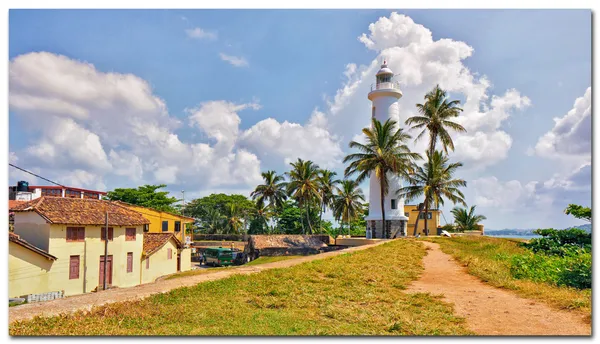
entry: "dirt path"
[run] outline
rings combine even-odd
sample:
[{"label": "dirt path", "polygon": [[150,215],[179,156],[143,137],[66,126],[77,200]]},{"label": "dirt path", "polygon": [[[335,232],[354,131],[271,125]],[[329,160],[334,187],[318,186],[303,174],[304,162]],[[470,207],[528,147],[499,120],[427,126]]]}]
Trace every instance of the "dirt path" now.
[{"label": "dirt path", "polygon": [[522,298],[508,291],[497,288],[484,283],[476,277],[471,275],[450,256],[441,251],[438,244],[423,242],[429,249],[424,261],[425,271],[419,280],[415,282],[408,288],[407,292],[428,292],[432,294],[443,294],[445,301],[455,304],[455,313],[465,318],[470,329],[479,335],[591,335],[591,324],[584,323],[581,317],[566,311],[555,310],[537,301]]},{"label": "dirt path", "polygon": [[153,283],[127,288],[120,288],[94,293],[83,294],[46,302],[27,304],[9,308],[9,324],[15,321],[27,320],[37,316],[50,316],[82,310],[90,310],[95,306],[99,306],[110,303],[142,299],[154,294],[167,292],[177,288],[195,285],[199,283],[221,279],[240,274],[245,275],[275,268],[291,267],[302,263],[375,247],[388,241],[383,239],[380,243],[361,246],[309,256],[252,266],[244,266],[234,267],[219,271],[193,276],[184,277],[168,280],[160,280]]}]

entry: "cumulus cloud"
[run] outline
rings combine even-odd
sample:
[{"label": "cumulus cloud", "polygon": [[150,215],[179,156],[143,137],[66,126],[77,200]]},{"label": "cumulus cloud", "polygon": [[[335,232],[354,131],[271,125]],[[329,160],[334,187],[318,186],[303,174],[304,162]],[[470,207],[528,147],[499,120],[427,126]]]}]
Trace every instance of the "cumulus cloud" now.
[{"label": "cumulus cloud", "polygon": [[185,32],[189,38],[195,39],[199,39],[216,40],[217,38],[217,33],[215,32],[207,31],[199,27],[195,27],[197,28],[190,29],[186,29]]},{"label": "cumulus cloud", "polygon": [[[164,102],[152,92],[150,85],[144,80],[132,74],[105,73],[96,69],[92,64],[45,52],[17,56],[10,63],[9,77],[10,89],[9,104],[12,111],[26,119],[39,138],[21,151],[14,152],[25,166],[45,167],[44,176],[62,178],[79,186],[102,186],[104,176],[128,176],[130,181],[138,182],[177,183],[185,181],[192,187],[205,188],[224,185],[234,188],[248,182],[260,180],[260,162],[252,153],[237,149],[230,144],[218,145],[238,131],[239,119],[233,112],[249,107],[258,108],[256,104],[220,106],[213,103],[189,111],[189,122],[219,142],[215,145],[183,142],[175,131],[180,125],[180,121],[170,115]],[[24,101],[35,98],[37,102]],[[244,178],[238,178],[243,170]]]},{"label": "cumulus cloud", "polygon": [[534,152],[539,156],[571,163],[579,164],[591,161],[592,135],[591,112],[591,87],[588,87],[583,96],[576,99],[573,107],[567,114],[560,118],[554,118],[555,125],[552,129],[541,137],[536,144]]},{"label": "cumulus cloud", "polygon": [[238,57],[221,53],[219,55],[221,59],[222,60],[227,62],[236,67],[248,67],[249,65],[248,61],[244,58],[242,57]]}]

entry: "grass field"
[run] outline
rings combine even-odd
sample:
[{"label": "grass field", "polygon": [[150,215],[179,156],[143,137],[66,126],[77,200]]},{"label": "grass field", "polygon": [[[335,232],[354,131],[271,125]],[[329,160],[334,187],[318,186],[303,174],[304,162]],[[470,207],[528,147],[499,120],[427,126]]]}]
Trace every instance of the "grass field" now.
[{"label": "grass field", "polygon": [[[187,271],[174,274],[165,278],[167,280],[179,278],[210,273],[223,270],[235,267],[212,267],[210,268],[195,269],[193,270]],[[248,263],[242,266],[254,266],[269,263],[291,259],[301,257],[299,256],[278,256],[274,257],[260,257]]]},{"label": "grass field", "polygon": [[289,268],[273,269],[250,275],[237,275],[226,279],[202,283],[193,287],[180,288],[164,294],[155,295],[143,300],[108,305],[96,308],[90,312],[49,318],[36,318],[30,321],[12,323],[9,328],[10,335],[458,335],[471,334],[466,328],[463,319],[454,315],[452,306],[429,294],[408,294],[403,291],[411,281],[417,278],[422,270],[422,258],[426,252],[423,245],[413,240],[398,240],[365,250],[301,264]]},{"label": "grass field", "polygon": [[513,290],[523,297],[539,300],[560,309],[566,309],[581,312],[586,315],[588,320],[591,321],[591,289],[582,290],[566,287],[559,287],[539,282],[515,279],[510,272],[511,256],[524,254],[527,250],[518,246],[519,240],[496,238],[481,236],[474,237],[464,236],[466,237],[443,238],[435,237],[423,239],[440,244],[442,251],[453,256],[467,267],[469,273],[494,286]]}]

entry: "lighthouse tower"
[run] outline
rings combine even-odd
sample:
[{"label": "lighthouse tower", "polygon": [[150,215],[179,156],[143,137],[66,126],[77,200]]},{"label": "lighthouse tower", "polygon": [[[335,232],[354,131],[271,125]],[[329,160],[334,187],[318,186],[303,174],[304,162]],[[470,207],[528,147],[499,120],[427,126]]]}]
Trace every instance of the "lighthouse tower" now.
[{"label": "lighthouse tower", "polygon": [[[379,179],[371,172],[370,181],[369,206],[369,215],[365,218],[367,222],[367,235],[377,238],[387,238],[401,236],[405,236],[407,232],[406,227],[408,219],[404,214],[404,200],[395,194],[402,186],[400,177],[388,173],[388,191],[384,198],[385,220],[385,225],[384,227],[381,205],[381,195]],[[399,84],[393,80],[394,73],[388,67],[385,60],[376,75],[376,83],[371,86],[371,91],[368,95],[368,99],[372,101],[372,117],[383,123],[390,118],[399,119],[399,115],[398,100],[402,97],[402,93],[399,88]]]}]

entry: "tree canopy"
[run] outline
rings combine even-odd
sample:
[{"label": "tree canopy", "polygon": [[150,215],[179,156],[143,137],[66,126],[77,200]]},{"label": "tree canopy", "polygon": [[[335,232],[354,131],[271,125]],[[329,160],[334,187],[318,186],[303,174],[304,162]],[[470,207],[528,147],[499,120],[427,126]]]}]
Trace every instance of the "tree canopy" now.
[{"label": "tree canopy", "polygon": [[169,192],[163,191],[156,191],[166,187],[166,185],[163,184],[159,185],[145,185],[134,188],[118,188],[108,192],[106,196],[107,200],[120,201],[149,208],[176,213],[181,213],[174,204],[180,200],[174,197],[168,197]]},{"label": "tree canopy", "polygon": [[574,216],[576,218],[584,220],[591,222],[592,218],[592,212],[591,208],[587,207],[584,207],[580,205],[573,204],[569,204],[569,205],[565,210],[565,214]]}]

